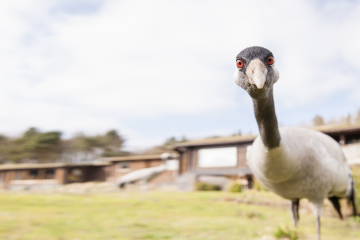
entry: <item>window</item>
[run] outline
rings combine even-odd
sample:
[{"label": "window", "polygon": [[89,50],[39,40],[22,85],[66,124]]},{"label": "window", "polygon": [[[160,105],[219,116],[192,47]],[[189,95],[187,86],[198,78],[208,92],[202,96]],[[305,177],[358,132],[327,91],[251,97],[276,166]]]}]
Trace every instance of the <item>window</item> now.
[{"label": "window", "polygon": [[235,147],[227,147],[225,148],[214,148],[202,149],[198,150],[198,167],[206,168],[209,167],[233,167],[237,166],[237,148]]},{"label": "window", "polygon": [[130,164],[127,162],[120,162],[122,163],[118,163],[117,166],[118,166],[117,171],[120,172],[129,172],[130,170]]},{"label": "window", "polygon": [[38,174],[38,170],[30,170],[29,175],[29,179],[37,179]]},{"label": "window", "polygon": [[55,173],[54,169],[48,169],[46,170],[45,171],[45,179],[54,179],[54,174],[55,176],[54,172]]},{"label": "window", "polygon": [[83,173],[82,169],[78,168],[73,168],[75,169],[70,169],[68,170],[67,179],[68,182],[81,182],[83,179]]},{"label": "window", "polygon": [[120,168],[126,169],[129,168],[129,164],[127,163],[120,163]]}]

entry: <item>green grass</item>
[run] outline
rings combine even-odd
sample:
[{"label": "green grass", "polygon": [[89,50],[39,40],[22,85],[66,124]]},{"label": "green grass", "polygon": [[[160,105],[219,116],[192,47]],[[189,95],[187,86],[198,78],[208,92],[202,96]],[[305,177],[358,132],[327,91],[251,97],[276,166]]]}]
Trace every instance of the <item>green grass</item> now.
[{"label": "green grass", "polygon": [[[153,192],[145,194],[123,192],[87,195],[48,195],[17,193],[6,193],[0,194],[0,239],[37,240],[58,240],[127,239],[131,240],[138,239],[209,240],[261,239],[263,235],[273,235],[277,230],[279,225],[284,225],[289,231],[293,231],[289,209],[276,203],[287,203],[270,192],[245,191],[241,193],[207,192],[177,193],[173,192]],[[353,240],[360,239],[360,222],[352,219],[341,221],[337,218],[322,217],[322,239],[330,240],[341,239]],[[301,213],[299,225],[295,232],[299,239],[315,239],[315,220],[312,214]],[[276,204],[272,206],[263,206],[258,204],[265,200]],[[238,203],[240,198],[242,202],[251,202],[255,204]]]},{"label": "green grass", "polygon": [[[353,178],[355,183],[357,198],[357,206],[360,207],[360,168],[353,168],[352,170],[353,174]],[[359,210],[358,211],[359,213]]]}]

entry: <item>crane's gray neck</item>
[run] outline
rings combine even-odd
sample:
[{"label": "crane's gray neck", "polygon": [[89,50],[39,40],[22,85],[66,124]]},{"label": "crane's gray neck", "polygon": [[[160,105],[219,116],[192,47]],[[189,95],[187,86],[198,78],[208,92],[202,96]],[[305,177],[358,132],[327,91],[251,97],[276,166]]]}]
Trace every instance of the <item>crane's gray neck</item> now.
[{"label": "crane's gray neck", "polygon": [[280,144],[280,140],[281,140],[279,131],[278,126],[277,118],[276,118],[274,102],[273,97],[273,89],[271,88],[263,95],[255,97],[257,98],[252,98],[253,100],[255,116],[257,121],[261,138],[264,144],[268,149],[272,149],[278,147]]}]

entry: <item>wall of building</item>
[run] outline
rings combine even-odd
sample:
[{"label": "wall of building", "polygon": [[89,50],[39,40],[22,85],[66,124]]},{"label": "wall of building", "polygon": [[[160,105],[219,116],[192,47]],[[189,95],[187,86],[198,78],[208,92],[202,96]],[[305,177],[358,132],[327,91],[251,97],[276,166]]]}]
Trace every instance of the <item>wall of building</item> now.
[{"label": "wall of building", "polygon": [[[10,181],[15,180],[31,180],[52,179],[56,179],[56,170],[54,169],[12,169],[8,170],[4,170],[0,171],[0,182],[2,182],[8,185]],[[52,170],[53,174],[51,175],[46,171],[48,170]],[[32,172],[36,172],[36,175],[31,174]]]},{"label": "wall of building", "polygon": [[179,173],[182,174],[184,174],[188,172],[188,167],[189,163],[188,165],[189,154],[189,150],[185,150],[187,151],[181,152],[180,157]]},{"label": "wall of building", "polygon": [[[108,178],[110,182],[115,182],[117,178],[118,178],[133,171],[145,168],[157,167],[163,164],[163,161],[159,159],[155,159],[153,160],[144,160],[117,162],[110,166],[109,170],[109,174]],[[175,181],[178,175],[178,170],[167,170],[150,180],[151,183],[158,185],[156,184],[166,183],[170,183]],[[121,167],[125,164],[129,166],[126,168]]]},{"label": "wall of building", "polygon": [[[75,182],[100,181],[107,181],[108,170],[107,166],[81,166],[79,167],[59,167],[55,168],[23,169],[16,169],[4,170],[0,171],[0,185],[6,187],[14,185],[39,185],[60,184],[65,184]],[[74,169],[81,172],[81,176],[74,178],[71,174]],[[35,175],[34,173],[38,173]]]},{"label": "wall of building", "polygon": [[245,144],[243,145],[237,146],[238,154],[238,168],[248,168],[246,157],[246,153],[247,147],[251,144]]},{"label": "wall of building", "polygon": [[[133,171],[145,168],[160,166],[164,163],[159,159],[160,160],[142,160],[132,161],[114,162],[111,166],[109,170],[108,182],[109,181],[114,182],[120,177],[132,171]],[[128,166],[128,168],[123,168],[124,164]]]},{"label": "wall of building", "polygon": [[66,184],[66,181],[67,173],[66,169],[62,168],[59,168],[55,169],[55,178],[59,183],[60,184]]},{"label": "wall of building", "polygon": [[[118,162],[115,161],[108,165],[95,165],[85,166],[73,165],[57,166],[53,168],[43,168],[39,165],[40,168],[35,168],[32,166],[26,169],[4,169],[0,170],[0,186],[21,185],[28,184],[39,185],[43,184],[47,186],[50,182],[54,184],[66,184],[79,182],[98,181],[106,181],[115,182],[117,178],[135,170],[159,166],[163,164],[162,159],[146,159],[142,160],[133,160]],[[177,175],[177,170],[172,169],[172,170],[161,174],[152,180],[156,184],[163,181],[168,182],[173,182]],[[49,176],[49,170],[53,171],[53,175]],[[51,181],[43,181],[45,180],[53,180]],[[127,166],[124,168],[124,164]]]},{"label": "wall of building", "polygon": [[[242,144],[236,144],[218,145],[198,147],[189,147],[180,151],[180,166],[179,173],[182,174],[190,172],[194,173],[198,173],[200,174],[209,170],[213,172],[218,170],[220,171],[233,170],[231,175],[229,172],[228,177],[234,177],[238,175],[236,168],[237,169],[248,169],[248,166],[246,162],[246,148],[252,143],[246,143]],[[227,147],[237,147],[237,166],[221,167],[217,166],[211,167],[199,167],[198,160],[198,151],[202,149],[226,148]]]},{"label": "wall of building", "polygon": [[355,143],[353,144],[343,145],[342,148],[343,151],[348,163],[351,165],[360,165],[360,143]]},{"label": "wall of building", "polygon": [[48,168],[44,169],[14,169],[4,170],[0,171],[1,180],[0,181],[0,185],[7,188],[12,189],[23,189],[37,187],[50,187],[57,186],[61,184],[57,177],[61,177],[57,173],[57,169],[52,168]]},{"label": "wall of building", "polygon": [[150,179],[150,183],[157,184],[155,185],[166,183],[171,183],[175,182],[177,177],[178,177],[178,172],[173,170],[171,171],[167,170],[169,171],[165,171],[151,180]]}]

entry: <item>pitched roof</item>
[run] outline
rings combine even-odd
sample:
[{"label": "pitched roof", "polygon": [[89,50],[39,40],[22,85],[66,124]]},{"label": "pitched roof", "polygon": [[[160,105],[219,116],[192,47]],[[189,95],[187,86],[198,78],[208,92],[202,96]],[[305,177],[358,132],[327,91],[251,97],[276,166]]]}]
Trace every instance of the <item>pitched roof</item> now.
[{"label": "pitched roof", "polygon": [[129,156],[115,157],[103,158],[103,160],[111,162],[126,161],[133,161],[150,160],[161,160],[161,155],[159,154],[155,154],[157,155],[139,155]]},{"label": "pitched roof", "polygon": [[360,132],[360,125],[352,125],[346,124],[344,125],[325,125],[312,128],[314,130],[316,130],[322,132],[326,134],[334,134],[347,133],[356,132]]},{"label": "pitched roof", "polygon": [[[232,136],[224,137],[208,138],[188,141],[174,144],[174,148],[186,147],[207,146],[220,145],[224,145],[238,143],[251,143],[258,136],[252,135],[246,135],[244,136]],[[315,127],[311,129],[331,135],[332,134],[349,133],[353,132],[360,133],[360,125],[325,125],[323,126]]]},{"label": "pitched roof", "polygon": [[221,145],[231,144],[238,143],[249,143],[253,141],[256,137],[257,136],[251,135],[247,135],[243,136],[234,136],[224,137],[208,138],[183,142],[175,144],[174,145],[175,148],[185,147],[202,146]]},{"label": "pitched roof", "polygon": [[29,163],[17,164],[1,164],[0,166],[0,170],[23,169],[41,169],[52,168],[71,167],[83,167],[102,166],[106,166],[110,164],[109,162],[101,162],[99,163],[35,163],[27,164]]}]

